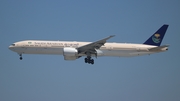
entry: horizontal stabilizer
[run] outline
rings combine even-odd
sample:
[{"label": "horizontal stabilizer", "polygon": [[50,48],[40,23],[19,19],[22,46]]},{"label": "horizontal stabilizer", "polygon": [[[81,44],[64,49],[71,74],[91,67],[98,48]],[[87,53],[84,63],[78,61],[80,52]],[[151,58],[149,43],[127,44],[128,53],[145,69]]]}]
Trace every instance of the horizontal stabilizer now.
[{"label": "horizontal stabilizer", "polygon": [[158,51],[167,50],[169,45],[165,45],[157,47],[154,48],[150,48],[149,51]]}]

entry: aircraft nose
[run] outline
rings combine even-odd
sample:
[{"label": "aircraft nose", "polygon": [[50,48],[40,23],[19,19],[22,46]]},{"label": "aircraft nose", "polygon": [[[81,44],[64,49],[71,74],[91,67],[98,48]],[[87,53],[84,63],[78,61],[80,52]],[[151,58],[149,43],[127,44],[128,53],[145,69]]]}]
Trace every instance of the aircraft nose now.
[{"label": "aircraft nose", "polygon": [[9,47],[9,49],[13,51],[13,50],[15,46],[15,44],[11,44]]},{"label": "aircraft nose", "polygon": [[10,45],[9,48],[11,51],[13,47]]}]

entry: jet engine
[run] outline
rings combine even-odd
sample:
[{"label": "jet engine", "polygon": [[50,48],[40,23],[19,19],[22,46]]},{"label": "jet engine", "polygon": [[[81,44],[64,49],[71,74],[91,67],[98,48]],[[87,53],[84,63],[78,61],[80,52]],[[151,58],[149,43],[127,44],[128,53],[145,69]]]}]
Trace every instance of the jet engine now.
[{"label": "jet engine", "polygon": [[70,47],[67,47],[63,48],[64,61],[65,60],[76,60],[78,57],[78,50],[74,48]]},{"label": "jet engine", "polygon": [[103,51],[99,50],[96,50],[97,56],[102,56],[103,55]]}]

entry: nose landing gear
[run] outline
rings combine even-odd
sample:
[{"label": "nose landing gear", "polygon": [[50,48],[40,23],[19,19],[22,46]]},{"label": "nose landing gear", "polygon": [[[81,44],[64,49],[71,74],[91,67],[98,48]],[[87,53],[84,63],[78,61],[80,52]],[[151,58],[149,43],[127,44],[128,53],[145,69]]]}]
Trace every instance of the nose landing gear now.
[{"label": "nose landing gear", "polygon": [[18,59],[22,60],[23,58],[22,59],[22,54],[19,54],[20,58]]}]

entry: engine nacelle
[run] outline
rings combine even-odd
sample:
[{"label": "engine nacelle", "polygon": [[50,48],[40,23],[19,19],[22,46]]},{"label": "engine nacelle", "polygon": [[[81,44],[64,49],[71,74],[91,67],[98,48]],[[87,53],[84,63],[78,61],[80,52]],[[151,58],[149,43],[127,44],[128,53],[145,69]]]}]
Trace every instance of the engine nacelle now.
[{"label": "engine nacelle", "polygon": [[63,48],[63,55],[66,56],[77,56],[78,52],[77,49],[70,47],[67,47]]},{"label": "engine nacelle", "polygon": [[103,51],[100,50],[96,50],[97,56],[102,56],[104,54]]},{"label": "engine nacelle", "polygon": [[64,61],[65,60],[74,60],[78,58],[77,53],[78,55],[78,53],[77,49],[70,47],[67,47],[63,48]]}]

